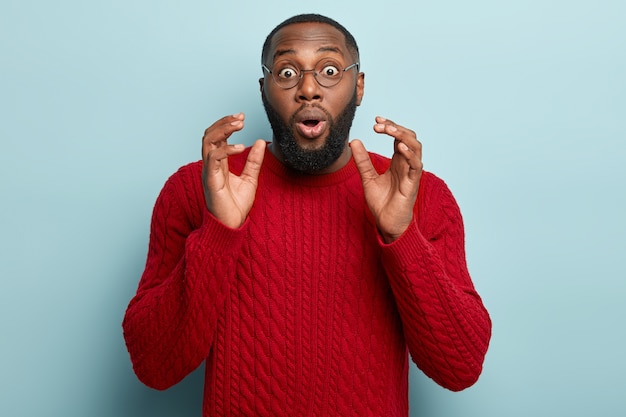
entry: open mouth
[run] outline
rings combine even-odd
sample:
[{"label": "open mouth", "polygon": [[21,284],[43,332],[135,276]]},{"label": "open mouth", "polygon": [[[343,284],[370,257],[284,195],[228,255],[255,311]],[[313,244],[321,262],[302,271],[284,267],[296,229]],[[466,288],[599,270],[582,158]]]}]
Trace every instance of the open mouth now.
[{"label": "open mouth", "polygon": [[322,135],[325,130],[326,125],[326,121],[314,120],[309,119],[305,121],[301,122],[296,125],[298,132],[304,137],[310,139],[314,139]]},{"label": "open mouth", "polygon": [[309,139],[314,139],[322,135],[326,129],[327,123],[327,118],[325,112],[318,108],[305,108],[296,114],[295,120],[298,133],[302,136]]}]

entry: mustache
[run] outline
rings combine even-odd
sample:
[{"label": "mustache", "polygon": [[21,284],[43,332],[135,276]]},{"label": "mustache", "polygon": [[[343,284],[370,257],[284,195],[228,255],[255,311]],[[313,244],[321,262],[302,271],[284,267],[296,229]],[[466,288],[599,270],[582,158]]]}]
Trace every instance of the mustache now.
[{"label": "mustache", "polygon": [[327,120],[332,124],[335,121],[329,111],[324,108],[324,107],[317,103],[308,104],[304,103],[290,116],[289,123],[290,125],[294,125],[298,116],[301,112],[309,110],[313,108],[317,109],[321,111],[325,114]]}]

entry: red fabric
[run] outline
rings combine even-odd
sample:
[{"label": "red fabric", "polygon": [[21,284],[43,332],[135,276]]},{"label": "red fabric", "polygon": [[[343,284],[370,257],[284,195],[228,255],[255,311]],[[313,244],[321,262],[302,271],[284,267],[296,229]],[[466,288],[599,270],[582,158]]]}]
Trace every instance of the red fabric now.
[{"label": "red fabric", "polygon": [[[491,334],[491,321],[472,283],[466,267],[462,218],[454,199],[444,182],[426,171],[422,176],[414,224],[393,244],[383,244],[365,202],[360,177],[353,161],[336,173],[319,176],[298,176],[288,171],[268,151],[264,161],[254,205],[244,226],[230,230],[215,219],[205,207],[201,178],[201,161],[184,166],[167,181],[154,207],[146,267],[135,297],[130,301],[122,327],[135,372],[141,381],[155,389],[167,389],[207,360],[203,416],[294,416],[307,415],[408,416],[408,354],[426,375],[450,390],[461,390],[473,384],[479,377]],[[229,159],[231,171],[240,173],[247,153]],[[388,167],[389,159],[371,154],[374,165],[381,173]]]}]

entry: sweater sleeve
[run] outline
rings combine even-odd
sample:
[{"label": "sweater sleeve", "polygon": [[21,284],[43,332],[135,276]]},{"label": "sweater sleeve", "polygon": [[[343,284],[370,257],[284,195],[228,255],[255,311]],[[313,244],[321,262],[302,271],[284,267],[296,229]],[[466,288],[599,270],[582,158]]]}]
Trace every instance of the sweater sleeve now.
[{"label": "sweater sleeve", "polygon": [[193,199],[193,179],[185,178],[179,171],[168,180],[160,194],[155,205],[151,222],[150,238],[146,265],[136,294],[129,304],[123,322],[124,335],[135,373],[142,382],[155,389],[165,389],[177,383],[199,366],[208,355],[213,341],[218,317],[223,307],[230,283],[234,276],[236,258],[243,241],[243,229],[234,230],[228,228],[212,217],[206,208],[195,217],[203,216],[202,225],[194,229],[189,201]]},{"label": "sweater sleeve", "polygon": [[491,335],[491,324],[490,317],[472,283],[466,264],[463,222],[457,203],[445,184],[431,173],[428,179],[422,181],[413,223],[398,240],[387,245],[381,243],[383,264],[387,272],[401,318],[406,339],[412,359],[423,372],[443,387],[455,391],[460,391],[474,384],[480,375]]}]

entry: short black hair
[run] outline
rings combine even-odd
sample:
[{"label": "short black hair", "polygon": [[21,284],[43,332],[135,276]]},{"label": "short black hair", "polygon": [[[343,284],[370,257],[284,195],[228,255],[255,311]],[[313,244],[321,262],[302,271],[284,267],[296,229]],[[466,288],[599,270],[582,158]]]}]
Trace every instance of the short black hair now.
[{"label": "short black hair", "polygon": [[308,13],[310,14],[300,14],[287,19],[275,27],[268,35],[263,45],[261,60],[264,65],[270,48],[272,39],[279,30],[289,25],[299,23],[324,23],[332,26],[341,32],[345,38],[346,46],[358,61],[359,52],[357,42],[351,33],[342,25],[333,19],[319,14]]}]

